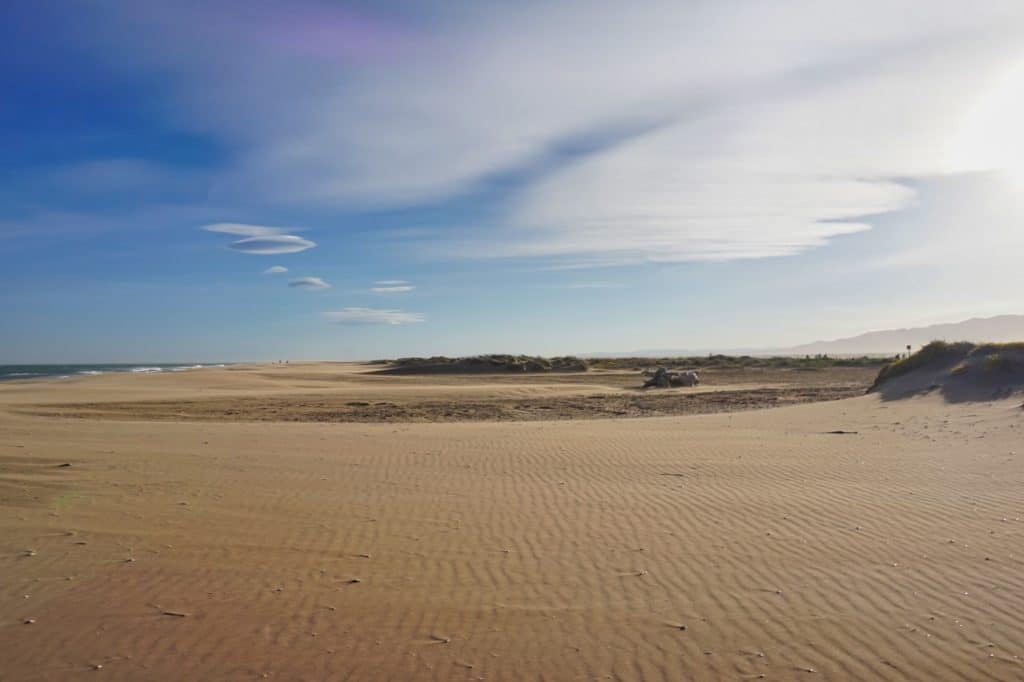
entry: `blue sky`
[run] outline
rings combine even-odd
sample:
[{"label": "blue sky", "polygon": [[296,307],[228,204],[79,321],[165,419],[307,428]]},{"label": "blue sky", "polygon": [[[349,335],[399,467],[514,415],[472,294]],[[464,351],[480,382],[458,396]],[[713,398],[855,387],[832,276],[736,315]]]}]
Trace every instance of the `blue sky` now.
[{"label": "blue sky", "polygon": [[0,25],[0,362],[207,361],[364,358],[489,352],[574,353],[661,348],[696,349],[781,346],[877,329],[1023,311],[1024,203],[1024,7],[1017,1],[946,2],[893,1],[437,3],[351,2],[84,2],[15,4]]}]

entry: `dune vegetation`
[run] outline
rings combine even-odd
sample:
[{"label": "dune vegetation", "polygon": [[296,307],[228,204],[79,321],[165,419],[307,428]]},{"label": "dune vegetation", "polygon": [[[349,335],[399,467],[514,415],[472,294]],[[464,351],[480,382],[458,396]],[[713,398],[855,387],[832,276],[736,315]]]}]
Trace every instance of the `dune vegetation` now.
[{"label": "dune vegetation", "polygon": [[457,374],[522,372],[529,373],[560,372],[584,372],[590,369],[607,370],[640,370],[653,367],[665,367],[669,369],[770,369],[821,370],[839,367],[882,367],[889,358],[867,356],[853,357],[841,357],[825,355],[805,356],[761,356],[710,354],[703,356],[582,358],[575,356],[546,357],[523,355],[490,354],[455,358],[443,356],[402,358],[391,360],[376,360],[373,364],[382,365],[381,373],[394,374],[420,374],[443,373]]},{"label": "dune vegetation", "polygon": [[[896,360],[882,367],[869,392],[879,391],[899,379],[910,388],[923,389],[956,387],[980,389],[998,385],[1004,389],[1024,386],[1024,342],[1002,343],[982,343],[933,341],[908,357]],[[928,385],[912,386],[914,377],[918,377]]]},{"label": "dune vegetation", "polygon": [[597,358],[588,360],[592,369],[640,369],[656,366],[661,366],[671,369],[683,368],[688,369],[781,369],[814,370],[838,367],[879,367],[888,362],[889,358],[874,356],[844,357],[825,355],[787,356],[761,356],[711,354],[702,356]]},{"label": "dune vegetation", "polygon": [[588,370],[588,362],[575,356],[567,356],[547,358],[537,356],[493,354],[458,358],[436,356],[427,358],[417,357],[400,358],[392,361],[380,361],[388,366],[379,372],[390,374],[442,374],[509,373],[584,372]]}]

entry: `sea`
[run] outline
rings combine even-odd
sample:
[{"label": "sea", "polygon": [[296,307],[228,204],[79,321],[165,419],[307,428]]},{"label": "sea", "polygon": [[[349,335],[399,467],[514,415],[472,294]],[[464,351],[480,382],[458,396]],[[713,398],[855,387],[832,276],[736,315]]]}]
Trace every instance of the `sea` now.
[{"label": "sea", "polygon": [[0,381],[10,380],[47,378],[56,379],[67,379],[73,377],[127,372],[142,373],[175,372],[196,370],[212,367],[225,367],[225,364],[181,363],[167,364],[155,363],[153,364],[55,364],[33,365],[0,365]]}]

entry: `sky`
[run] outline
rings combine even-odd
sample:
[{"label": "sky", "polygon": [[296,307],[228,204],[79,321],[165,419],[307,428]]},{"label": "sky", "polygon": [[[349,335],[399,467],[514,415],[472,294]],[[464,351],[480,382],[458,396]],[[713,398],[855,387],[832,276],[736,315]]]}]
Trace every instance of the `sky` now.
[{"label": "sky", "polygon": [[64,3],[11,2],[0,33],[0,363],[234,361],[373,358],[499,352],[544,354],[777,347],[865,332],[1024,311],[1024,4],[1016,0],[887,0],[451,2],[446,3],[72,0]]}]

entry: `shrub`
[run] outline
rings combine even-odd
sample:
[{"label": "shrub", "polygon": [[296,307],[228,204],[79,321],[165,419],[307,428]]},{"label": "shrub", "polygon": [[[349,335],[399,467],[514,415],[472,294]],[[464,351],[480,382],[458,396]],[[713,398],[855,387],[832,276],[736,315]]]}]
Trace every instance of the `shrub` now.
[{"label": "shrub", "polygon": [[948,343],[943,341],[933,341],[914,354],[890,363],[884,366],[869,391],[874,391],[886,382],[919,369],[927,368],[939,370],[950,366],[950,376],[963,377],[980,366],[982,372],[991,375],[1024,373],[1024,342],[1004,343],[989,343],[977,345],[967,342]]},{"label": "shrub", "polygon": [[954,364],[966,358],[975,347],[973,343],[965,342],[950,343],[943,341],[933,341],[917,352],[905,358],[891,362],[883,366],[869,391],[873,391],[886,382],[914,371],[926,367],[934,367]]}]

